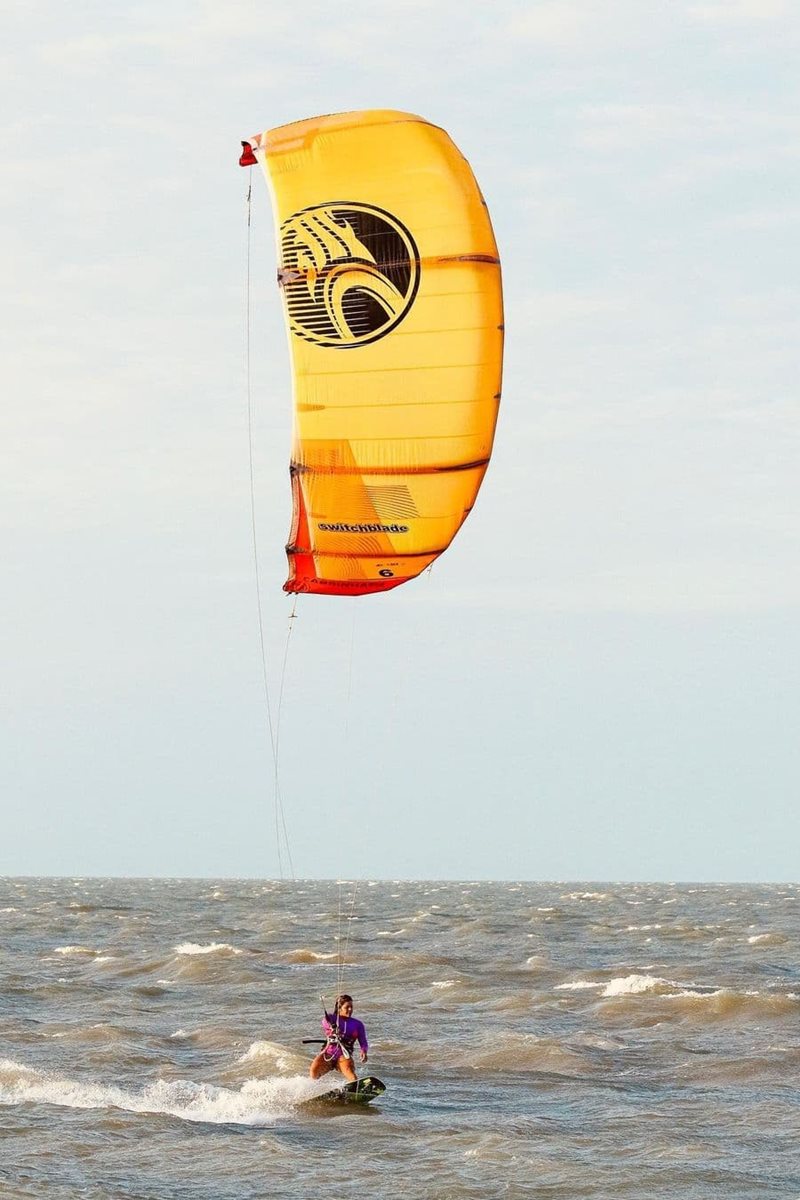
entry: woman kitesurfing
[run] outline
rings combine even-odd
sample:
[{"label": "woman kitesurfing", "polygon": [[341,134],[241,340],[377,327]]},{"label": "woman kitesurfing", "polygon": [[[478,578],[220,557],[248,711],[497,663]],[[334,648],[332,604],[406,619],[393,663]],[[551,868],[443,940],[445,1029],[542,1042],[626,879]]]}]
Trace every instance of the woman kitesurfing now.
[{"label": "woman kitesurfing", "polygon": [[[353,1017],[353,1001],[350,995],[342,993],[336,998],[333,1013],[329,1014],[323,998],[323,1010],[322,1029],[326,1036],[322,1049],[312,1062],[309,1071],[310,1076],[314,1081],[337,1069],[344,1078],[343,1084],[303,1102],[304,1106],[347,1103],[367,1104],[384,1093],[386,1088],[381,1080],[373,1076],[357,1077],[353,1061],[353,1053],[357,1042],[360,1049],[360,1062],[366,1064],[368,1057],[368,1043],[365,1027],[361,1021]],[[317,1042],[321,1039],[302,1039],[305,1043]]]},{"label": "woman kitesurfing", "polygon": [[355,1083],[357,1078],[353,1062],[353,1053],[356,1041],[360,1049],[360,1060],[363,1065],[368,1059],[368,1041],[364,1024],[353,1016],[353,1001],[351,995],[341,994],[336,998],[333,1014],[329,1014],[325,1010],[321,1024],[326,1037],[326,1042],[324,1047],[311,1063],[309,1071],[311,1078],[316,1079],[337,1068],[348,1082]]}]

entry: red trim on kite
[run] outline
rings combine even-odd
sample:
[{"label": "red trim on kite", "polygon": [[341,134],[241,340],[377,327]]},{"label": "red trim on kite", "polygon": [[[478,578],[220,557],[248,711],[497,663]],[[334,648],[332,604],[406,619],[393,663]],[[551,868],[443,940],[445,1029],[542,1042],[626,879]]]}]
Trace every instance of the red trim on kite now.
[{"label": "red trim on kite", "polygon": [[[371,594],[390,590],[408,581],[413,577],[405,576],[382,580],[334,581],[317,579],[312,575],[301,574],[297,568],[298,558],[295,562],[296,573],[283,585],[283,590],[289,593],[305,593],[325,595],[351,596]],[[313,563],[312,556],[307,556]],[[305,560],[306,556],[301,556]]]}]

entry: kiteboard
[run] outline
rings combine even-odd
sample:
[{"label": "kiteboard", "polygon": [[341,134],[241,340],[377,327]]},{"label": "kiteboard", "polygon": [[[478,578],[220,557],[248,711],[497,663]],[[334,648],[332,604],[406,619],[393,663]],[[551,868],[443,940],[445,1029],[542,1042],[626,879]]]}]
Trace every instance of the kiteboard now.
[{"label": "kiteboard", "polygon": [[333,1089],[303,1102],[302,1107],[352,1104],[367,1105],[387,1091],[385,1085],[378,1077],[368,1076],[347,1084],[343,1087]]}]

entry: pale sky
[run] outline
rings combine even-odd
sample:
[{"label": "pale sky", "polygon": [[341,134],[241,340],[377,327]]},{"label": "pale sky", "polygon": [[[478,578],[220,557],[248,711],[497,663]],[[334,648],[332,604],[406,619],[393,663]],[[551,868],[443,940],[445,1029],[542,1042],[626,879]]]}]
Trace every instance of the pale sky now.
[{"label": "pale sky", "polygon": [[[245,195],[248,173],[237,168],[240,139],[271,126],[324,112],[383,106],[415,112],[445,127],[471,162],[491,210],[504,267],[508,354],[495,455],[473,515],[430,575],[386,595],[349,600],[301,597],[292,633],[280,721],[280,778],[294,866],[298,876],[567,879],[797,880],[799,761],[798,286],[800,6],[778,0],[501,0],[470,16],[461,2],[323,3],[36,3],[0,5],[2,314],[2,685],[0,874],[276,876],[272,760],[266,736],[251,539],[245,370]],[[290,381],[266,184],[253,171],[253,383],[258,531],[270,684],[276,698],[292,600],[282,594],[289,515]]]}]

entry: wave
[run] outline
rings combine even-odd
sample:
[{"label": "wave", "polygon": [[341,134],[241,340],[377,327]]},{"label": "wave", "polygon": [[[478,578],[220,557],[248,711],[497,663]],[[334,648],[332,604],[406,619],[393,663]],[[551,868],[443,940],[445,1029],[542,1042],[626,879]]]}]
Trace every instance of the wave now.
[{"label": "wave", "polygon": [[180,1027],[170,1034],[166,1036],[169,1041],[181,1042],[190,1044],[194,1047],[200,1047],[214,1051],[228,1051],[230,1047],[230,1031],[225,1024],[218,1025],[210,1024],[208,1025],[197,1025],[191,1028]]},{"label": "wave", "polygon": [[68,945],[64,946],[55,947],[53,953],[66,957],[94,957],[103,953],[102,951],[80,945]]},{"label": "wave", "polygon": [[749,945],[781,945],[787,942],[787,936],[781,933],[769,932],[762,933],[750,936],[746,939]]},{"label": "wave", "polygon": [[730,929],[728,925],[718,923],[696,924],[681,922],[664,925],[661,931],[662,937],[671,938],[677,941],[681,940],[696,941],[721,940],[723,936],[730,933]]},{"label": "wave", "polygon": [[755,991],[740,992],[725,987],[705,993],[689,990],[667,996],[673,1010],[681,1014],[702,1020],[731,1020],[744,1016],[749,1021],[760,1019],[779,1019],[786,1016],[796,1019],[800,1012],[800,996],[793,993],[766,993]]},{"label": "wave", "polygon": [[220,943],[214,942],[207,944],[199,944],[186,942],[180,944],[174,948],[174,953],[181,956],[220,955],[232,956],[240,955],[242,951],[227,943]]},{"label": "wave", "polygon": [[653,992],[663,994],[669,993],[678,985],[659,977],[641,974],[634,974],[626,977],[613,979],[605,985],[601,993],[602,997],[610,997],[636,995]]},{"label": "wave", "polygon": [[543,1072],[564,1075],[582,1075],[591,1071],[591,1063],[581,1054],[556,1038],[539,1037],[533,1034],[501,1033],[493,1038],[490,1044],[470,1045],[463,1042],[451,1060],[454,1065],[476,1068],[486,1071]]},{"label": "wave", "polygon": [[252,1043],[246,1051],[236,1060],[238,1064],[250,1064],[257,1063],[271,1067],[281,1075],[286,1076],[298,1071],[308,1063],[303,1055],[287,1050],[285,1045],[264,1040],[259,1040]]},{"label": "wave", "polygon": [[134,994],[143,996],[149,998],[158,998],[168,994],[169,988],[173,985],[173,981],[167,980],[160,980],[153,984],[142,984],[133,986],[132,990]]},{"label": "wave", "polygon": [[11,1060],[0,1060],[0,1105],[42,1104],[81,1109],[115,1109],[142,1115],[164,1115],[191,1122],[260,1126],[273,1124],[279,1117],[288,1115],[303,1101],[330,1089],[330,1081],[315,1081],[303,1076],[246,1081],[237,1089],[190,1081],[166,1081],[160,1079],[140,1090],[69,1078],[36,1070]]},{"label": "wave", "polygon": [[[294,950],[287,952],[282,956],[286,961],[293,963],[309,963],[339,961],[339,956],[337,952],[327,953],[318,952],[314,951],[309,948],[299,948]],[[343,962],[347,961],[350,966],[349,960],[342,959]]]},{"label": "wave", "polygon": [[690,1058],[684,1062],[681,1073],[682,1078],[688,1082],[699,1084],[705,1088],[717,1085],[728,1087],[733,1083],[751,1087],[756,1083],[770,1083],[791,1086],[795,1083],[800,1062],[800,1049],[796,1048],[767,1046],[764,1053],[750,1053],[732,1058],[713,1058],[704,1054],[700,1062],[695,1062]]},{"label": "wave", "polygon": [[634,998],[653,1000],[659,1005],[658,1014],[661,1018],[679,1016],[703,1020],[734,1019],[738,1017],[773,1019],[791,1015],[796,1017],[800,1011],[800,996],[794,993],[768,992],[756,990],[739,990],[728,987],[680,982],[650,975],[636,974],[610,980],[600,993],[601,998],[611,1002],[610,1007],[616,1002],[627,1006]]},{"label": "wave", "polygon": [[282,1045],[265,1040],[259,1040],[252,1043],[246,1052],[236,1060],[240,1063],[249,1062],[255,1060],[261,1060],[274,1061],[280,1056],[285,1053],[285,1049]]},{"label": "wave", "polygon": [[525,961],[525,966],[532,969],[552,969],[552,963],[545,955],[535,954],[528,957]]}]

